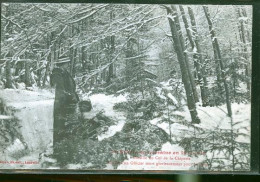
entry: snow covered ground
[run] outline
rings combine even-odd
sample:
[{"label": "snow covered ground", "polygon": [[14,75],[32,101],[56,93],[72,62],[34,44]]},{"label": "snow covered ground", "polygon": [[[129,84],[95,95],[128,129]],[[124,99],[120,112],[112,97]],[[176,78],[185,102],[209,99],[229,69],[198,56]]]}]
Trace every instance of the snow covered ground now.
[{"label": "snow covered ground", "polygon": [[[52,143],[53,133],[52,134],[53,126],[53,115],[54,93],[53,91],[43,90],[28,91],[28,90],[5,89],[0,91],[0,96],[4,101],[7,106],[12,108],[16,110],[15,115],[21,122],[21,133],[28,145],[30,153],[18,160],[21,161],[26,160],[35,161],[39,161],[39,154],[48,148],[48,146]],[[116,121],[118,121],[118,123],[109,127],[107,132],[102,135],[98,136],[99,141],[112,136],[117,132],[121,130],[124,125],[125,121],[125,117],[123,113],[115,111],[113,109],[114,104],[120,102],[126,101],[126,98],[123,96],[114,97],[110,95],[108,96],[104,94],[98,94],[90,96],[90,99],[92,103],[93,109],[88,115],[94,116],[101,111],[107,116]],[[21,143],[21,141],[17,139],[14,143],[7,148],[6,153],[15,152],[24,148]],[[9,164],[7,168],[40,168],[39,164],[35,165]],[[14,159],[7,155],[3,159],[7,161],[14,160]],[[0,164],[0,168],[5,167]]]},{"label": "snow covered ground", "polygon": [[6,89],[4,90],[0,90],[0,96],[5,102],[7,106],[14,108],[18,112],[15,112],[15,116],[21,121],[21,131],[25,141],[31,141],[28,144],[29,149],[33,151],[40,151],[44,150],[44,147],[48,144],[52,142],[53,117],[54,94],[48,91],[44,90],[31,91],[25,90]]},{"label": "snow covered ground", "polygon": [[[223,105],[219,107],[204,107],[198,106],[197,109],[198,115],[201,121],[200,125],[199,123],[194,125],[196,126],[203,129],[213,129],[217,128],[222,129],[231,129],[231,123],[230,125],[231,119],[227,116],[226,107],[227,106]],[[233,122],[235,123],[239,123],[234,126],[234,129],[239,129],[243,127],[247,128],[247,130],[240,130],[239,132],[245,133],[250,135],[251,131],[250,128],[251,106],[250,104],[240,104],[234,103],[232,104]],[[189,128],[185,126],[180,123],[175,123],[171,125],[171,133],[177,137],[179,136],[183,136],[184,135],[183,131],[186,130],[192,130],[192,128]],[[161,122],[162,118],[156,118],[152,120],[151,119],[151,124],[157,125],[170,135],[169,124],[165,122]],[[187,106],[183,112],[178,111],[174,111],[174,114],[182,116],[188,121],[191,121],[191,119]],[[241,141],[249,143],[250,139],[240,138],[240,142]]]},{"label": "snow covered ground", "polygon": [[[24,138],[28,143],[30,153],[18,160],[21,161],[37,161],[39,157],[39,153],[44,151],[52,141],[53,111],[54,95],[53,91],[41,90],[34,91],[22,90],[6,89],[4,90],[0,90],[0,96],[5,102],[7,106],[12,107],[16,110],[15,116],[20,119],[22,127],[21,131]],[[171,144],[168,142],[162,146],[161,151],[172,153],[172,155],[164,155],[156,153],[150,156],[152,158],[131,158],[129,155],[129,159],[124,161],[117,169],[122,170],[177,170],[189,170],[194,164],[202,161],[205,156],[201,155],[197,157],[191,157],[184,153],[184,149],[176,144]],[[117,132],[121,131],[125,123],[126,118],[124,112],[114,111],[113,106],[117,103],[126,101],[126,97],[122,95],[116,97],[112,95],[98,94],[94,94],[89,97],[93,107],[93,114],[103,111],[105,115],[118,122],[118,123],[110,127],[106,133],[98,137],[99,141],[112,136]],[[217,127],[219,128],[228,129],[231,127],[229,118],[227,117],[225,105],[218,107],[202,107],[198,106],[197,109],[201,123],[195,126],[206,129],[213,129]],[[250,104],[232,104],[233,118],[233,123],[239,123],[233,127],[238,130],[242,127],[246,127],[248,129],[238,131],[250,135]],[[169,134],[171,129],[172,137],[179,137],[185,135],[185,130],[188,131],[192,129],[180,123],[173,123],[169,129],[169,124],[165,122],[160,122],[162,118],[155,118],[149,122],[159,127]],[[6,164],[0,164],[0,168],[40,168],[39,164],[34,165],[10,164],[7,167]],[[187,108],[183,111],[174,111],[174,114],[183,116],[187,122],[191,120]],[[250,143],[250,138],[241,137],[236,140],[244,142]],[[19,141],[16,141],[17,144],[13,144],[10,148],[19,147]],[[5,160],[12,160],[7,155]]]},{"label": "snow covered ground", "polygon": [[116,132],[121,131],[125,123],[126,117],[125,119],[124,113],[116,111],[113,108],[113,106],[117,103],[126,101],[126,98],[122,95],[115,97],[111,95],[100,94],[97,94],[90,96],[90,99],[93,107],[93,111],[92,112],[96,113],[102,111],[104,111],[104,114],[114,120],[119,122],[115,125],[113,125],[109,127],[107,132],[102,135],[98,136],[98,140],[100,141],[106,138],[113,136]]},{"label": "snow covered ground", "polygon": [[[8,167],[7,164],[0,165],[0,168],[40,168],[38,161],[39,153],[44,151],[48,145],[48,144],[52,143],[53,115],[54,94],[52,92],[45,90],[30,91],[26,90],[6,89],[0,91],[0,96],[3,100],[7,106],[12,108],[16,111],[14,115],[20,120],[21,129],[21,133],[29,149],[28,154],[19,159],[12,158],[9,154],[17,152],[22,151],[24,146],[21,145],[21,141],[16,138],[15,142],[6,149],[6,156],[2,156],[2,160],[9,161]],[[30,162],[34,161],[36,164],[25,164],[25,161]],[[10,161],[14,161],[19,164],[10,164]]]},{"label": "snow covered ground", "polygon": [[[205,160],[206,155],[211,155],[198,151],[198,157],[190,156],[186,153],[185,154],[183,148],[176,144],[171,144],[168,142],[162,146],[161,151],[171,152],[171,155],[167,155],[156,154],[151,156],[151,158],[144,157],[138,158],[130,158],[117,167],[121,170],[183,170],[188,170],[195,169],[193,164],[197,164]],[[195,125],[198,127],[204,129],[209,129],[214,130],[215,128],[226,129],[231,129],[230,119],[225,111],[227,107],[224,105],[220,107],[197,107],[199,118],[201,119],[201,123]],[[237,104],[232,104],[233,120],[234,123],[238,123],[234,126],[234,130],[244,133],[250,136],[250,104]],[[190,127],[186,126],[181,123],[175,123],[171,125],[171,132],[173,140],[184,136],[193,131],[194,129]],[[167,133],[170,134],[169,124],[165,122],[159,122],[163,119],[161,118],[156,118],[150,121],[150,123],[156,125],[161,128]],[[187,121],[191,121],[191,118],[187,109],[183,112],[176,111],[175,115],[176,114],[184,116]],[[250,143],[250,137],[242,137],[242,135],[235,140],[241,142]],[[239,129],[243,127],[247,129]],[[223,157],[222,153],[220,157]]]}]

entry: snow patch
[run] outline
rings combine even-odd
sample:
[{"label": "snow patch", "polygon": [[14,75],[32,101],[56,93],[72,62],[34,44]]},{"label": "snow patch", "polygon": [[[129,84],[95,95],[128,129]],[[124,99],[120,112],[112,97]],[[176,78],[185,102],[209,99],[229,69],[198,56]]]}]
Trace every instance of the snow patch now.
[{"label": "snow patch", "polygon": [[96,95],[91,95],[89,98],[91,101],[93,107],[93,111],[91,112],[97,113],[101,111],[103,111],[105,115],[109,117],[115,121],[117,121],[119,122],[115,125],[110,126],[108,129],[108,131],[103,134],[98,136],[98,140],[100,141],[106,138],[108,138],[112,136],[118,132],[121,131],[125,123],[126,118],[124,115],[124,113],[120,112],[114,110],[113,107],[116,103],[125,102],[127,101],[126,97],[124,95],[120,95],[116,97],[111,95],[99,94],[94,94]]},{"label": "snow patch", "polygon": [[28,91],[28,90],[5,89],[0,91],[0,97],[3,99],[7,106],[14,108],[15,111],[14,116],[20,120],[21,129],[21,133],[25,141],[31,141],[27,143],[30,150],[35,151],[40,151],[45,149],[48,143],[52,142],[53,134],[52,135],[53,123],[53,116],[54,94],[47,90]]},{"label": "snow patch", "polygon": [[170,93],[168,93],[167,96],[172,100],[175,105],[179,104],[178,103],[177,99]]},{"label": "snow patch", "polygon": [[24,150],[25,148],[25,147],[22,142],[18,139],[15,139],[15,140],[12,145],[11,145],[6,148],[6,152],[7,152],[12,155],[13,153]]}]

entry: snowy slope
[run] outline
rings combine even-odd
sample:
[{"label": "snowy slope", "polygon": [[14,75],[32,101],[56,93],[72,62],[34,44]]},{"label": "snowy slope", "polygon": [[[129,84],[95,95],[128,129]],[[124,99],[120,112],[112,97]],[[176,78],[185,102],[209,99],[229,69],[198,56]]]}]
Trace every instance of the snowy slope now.
[{"label": "snowy slope", "polygon": [[[30,151],[30,153],[18,160],[32,160],[37,161],[40,152],[43,152],[52,141],[53,111],[54,95],[51,91],[41,90],[34,91],[20,90],[6,89],[4,90],[0,90],[0,96],[10,108],[11,107],[17,110],[15,115],[21,122],[22,126],[21,131],[25,141],[30,141],[28,144]],[[161,154],[152,154],[153,161],[147,158],[129,158],[119,165],[117,169],[124,170],[136,170],[140,169],[153,170],[159,169],[164,170],[190,170],[193,164],[201,162],[205,156],[201,155],[197,157],[192,157],[182,153],[184,149],[178,145],[167,142],[162,146],[161,151],[179,152],[179,155],[171,155],[172,159],[163,159]],[[98,136],[99,141],[112,136],[116,133],[121,131],[125,123],[126,118],[125,113],[114,110],[113,107],[117,103],[126,101],[126,97],[122,95],[116,97],[112,95],[99,94],[95,94],[88,97],[91,101],[93,108],[91,112],[93,116],[101,111],[103,111],[105,115],[118,122],[114,125],[109,127],[108,131],[102,135]],[[196,126],[203,129],[213,129],[216,127],[226,129],[230,129],[230,119],[227,117],[225,105],[218,107],[203,107],[197,106],[198,114],[202,122]],[[232,104],[233,118],[234,123],[239,123],[233,128],[242,133],[250,134],[250,104]],[[172,124],[170,129],[168,123],[162,122],[162,117],[158,117],[150,121],[150,123],[159,127],[169,134],[171,130],[173,140],[187,134],[187,131],[192,131],[192,129],[184,125],[181,122]],[[174,111],[176,115],[180,115],[184,117],[186,121],[191,121],[190,116],[186,107],[183,111]],[[14,164],[10,164],[8,168],[12,167],[19,168],[40,168],[40,164],[34,165],[22,165],[18,166]],[[236,140],[249,143],[251,139],[243,137],[241,137]],[[239,129],[246,126],[247,130]],[[179,161],[178,157],[185,158]],[[133,165],[124,165],[127,163]],[[10,146],[10,148],[14,148],[14,146]],[[81,166],[76,167],[81,169]],[[152,164],[145,164],[147,163],[154,163]]]},{"label": "snowy slope", "polygon": [[[198,115],[201,121],[200,125],[199,123],[194,125],[196,126],[203,129],[212,129],[216,128],[225,129],[231,129],[230,119],[227,115],[226,111],[226,107],[227,106],[223,105],[219,107],[204,107],[198,106],[197,109]],[[234,103],[232,104],[233,122],[238,124],[234,126],[234,129],[239,129],[243,127],[247,127],[247,130],[240,130],[239,132],[250,134],[250,125],[251,105],[249,104],[240,104]],[[176,137],[184,135],[183,131],[185,130],[189,131],[193,129],[186,126],[182,125],[182,123],[175,123],[171,125],[171,131]],[[151,119],[150,123],[158,126],[164,130],[169,134],[169,124],[165,122],[160,123],[161,119],[162,118],[156,118],[152,120]],[[188,110],[187,106],[183,112],[176,111],[174,112],[176,115],[180,115],[184,117],[186,121],[191,121],[191,118],[188,111]],[[249,143],[250,139],[240,138],[240,142],[241,141]]]},{"label": "snowy slope", "polygon": [[6,89],[4,90],[0,90],[0,96],[5,102],[7,106],[12,107],[17,111],[15,115],[21,122],[21,127],[22,125],[21,131],[24,138],[27,143],[30,150],[35,151],[40,151],[44,150],[47,145],[52,142],[53,115],[53,110],[54,96],[51,92],[44,90],[33,91],[23,90]]},{"label": "snowy slope", "polygon": [[[21,133],[28,145],[29,149],[29,153],[23,157],[18,160],[23,162],[24,160],[33,161],[39,161],[39,154],[48,148],[52,142],[53,135],[52,131],[53,127],[53,113],[54,95],[51,91],[43,90],[39,90],[33,91],[23,90],[5,89],[0,91],[0,97],[3,99],[7,106],[12,108],[16,111],[15,116],[19,119],[21,126]],[[118,122],[117,124],[109,127],[107,132],[97,138],[100,140],[113,136],[117,132],[121,130],[124,125],[125,121],[125,117],[123,113],[115,111],[113,109],[114,104],[120,102],[126,101],[126,98],[124,96],[114,97],[111,95],[98,94],[90,96],[91,103],[92,101],[93,110],[86,114],[93,116],[102,111],[105,115]],[[24,148],[21,141],[17,140],[6,149],[8,149],[7,153],[18,151]],[[14,164],[8,164],[7,168],[40,168],[39,164],[34,165]],[[10,156],[6,155],[3,159],[8,160],[14,160]],[[5,168],[5,166],[0,166],[0,168]]]}]

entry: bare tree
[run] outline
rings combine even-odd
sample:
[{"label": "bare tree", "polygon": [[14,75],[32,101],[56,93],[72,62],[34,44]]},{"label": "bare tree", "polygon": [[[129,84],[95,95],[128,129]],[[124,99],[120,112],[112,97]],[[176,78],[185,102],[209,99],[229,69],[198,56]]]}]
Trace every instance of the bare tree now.
[{"label": "bare tree", "polygon": [[[247,14],[245,9],[240,7],[237,7],[236,9],[238,20],[239,18],[239,24],[238,28],[239,28],[240,39],[242,46],[242,57],[247,61],[249,60],[248,51],[248,43],[251,42],[251,37],[249,32],[246,28],[247,22]],[[250,75],[250,64],[246,63],[245,64],[245,75],[247,78],[247,82],[246,80],[247,86],[247,90],[250,91],[250,83],[249,79]]]},{"label": "bare tree", "polygon": [[186,93],[187,101],[188,106],[192,120],[192,123],[200,123],[200,120],[197,113],[196,108],[194,97],[191,84],[189,74],[189,70],[188,72],[189,67],[186,63],[185,59],[186,59],[185,53],[182,44],[183,46],[183,37],[177,23],[176,19],[178,18],[176,8],[173,4],[171,7],[165,6],[167,10],[168,18],[169,23],[172,35],[172,37],[174,44],[174,48],[177,54],[178,60],[180,66],[182,77],[182,81],[183,81]]},{"label": "bare tree", "polygon": [[209,31],[211,36],[213,49],[214,51],[214,56],[216,60],[219,65],[220,71],[221,81],[223,82],[225,91],[226,103],[227,107],[228,115],[230,118],[232,116],[232,112],[231,107],[230,98],[228,86],[225,76],[225,70],[222,59],[221,54],[221,52],[219,46],[218,40],[216,36],[216,34],[213,28],[213,24],[210,17],[209,11],[207,6],[203,6],[203,8],[209,27]]},{"label": "bare tree", "polygon": [[187,35],[188,38],[193,52],[194,53],[193,56],[194,64],[196,71],[196,73],[198,77],[198,81],[200,86],[201,94],[201,98],[203,106],[207,106],[208,104],[208,98],[207,93],[208,95],[207,86],[207,81],[205,73],[204,68],[201,68],[202,62],[203,62],[201,53],[201,49],[197,33],[196,23],[194,15],[192,10],[189,6],[188,8],[189,10],[189,14],[191,21],[191,23],[192,27],[189,26],[184,9],[182,5],[179,5],[179,8],[181,12],[182,17],[185,27]]},{"label": "bare tree", "polygon": [[26,86],[26,87],[30,87],[31,86],[30,71],[30,62],[32,62],[28,59],[26,60],[25,61],[25,78],[24,82]]},{"label": "bare tree", "polygon": [[183,36],[182,37],[182,33],[180,23],[178,16],[177,9],[175,6],[170,7],[172,8],[172,9],[175,14],[175,16],[173,18],[176,24],[177,32],[178,32],[180,37],[181,37],[180,41],[180,45],[182,48],[184,55],[185,60],[184,58],[184,60],[187,67],[188,74],[192,90],[192,94],[194,98],[195,103],[196,102],[199,102],[199,99],[194,78],[193,74],[192,74],[189,61],[188,56],[186,52],[186,49]]},{"label": "bare tree", "polygon": [[[115,35],[112,35],[109,37],[110,41],[110,45],[109,49],[110,47],[109,54],[109,61],[111,61],[113,57],[113,53],[115,52]],[[108,71],[108,75],[107,82],[110,83],[112,78],[113,78],[115,73],[114,72],[114,65],[112,62],[109,66]],[[114,14],[112,10],[110,10],[110,21],[112,21],[113,20],[115,15]]]}]

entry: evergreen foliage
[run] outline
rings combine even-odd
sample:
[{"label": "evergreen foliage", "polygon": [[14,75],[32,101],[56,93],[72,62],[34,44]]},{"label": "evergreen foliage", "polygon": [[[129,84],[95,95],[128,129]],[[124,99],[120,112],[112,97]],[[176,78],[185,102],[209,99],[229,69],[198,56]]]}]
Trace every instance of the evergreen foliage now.
[{"label": "evergreen foliage", "polygon": [[206,159],[192,167],[195,169],[202,170],[214,170],[212,171],[229,170],[238,171],[250,169],[250,144],[247,142],[243,142],[236,140],[241,137],[247,139],[251,136],[238,130],[243,130],[247,131],[247,127],[241,127],[236,130],[235,127],[239,122],[234,123],[231,120],[229,129],[216,127],[212,129],[202,129],[195,126],[190,126],[193,128],[193,132],[192,132],[180,139],[177,143],[184,148],[185,152],[191,156],[196,156],[198,152],[202,152],[206,154]]}]

